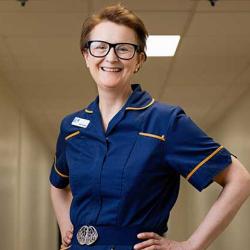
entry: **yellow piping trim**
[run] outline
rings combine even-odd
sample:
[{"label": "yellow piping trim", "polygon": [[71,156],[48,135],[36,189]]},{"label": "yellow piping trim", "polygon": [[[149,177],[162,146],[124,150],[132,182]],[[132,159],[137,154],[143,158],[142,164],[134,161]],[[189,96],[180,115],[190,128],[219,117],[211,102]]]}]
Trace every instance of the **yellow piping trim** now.
[{"label": "yellow piping trim", "polygon": [[68,178],[70,177],[59,172],[57,168],[56,169],[56,165],[54,165],[55,170],[57,173],[58,174],[62,177],[67,178]]},{"label": "yellow piping trim", "polygon": [[153,97],[151,101],[148,105],[141,107],[127,107],[126,110],[140,110],[145,109],[152,105],[155,101],[155,100]]},{"label": "yellow piping trim", "polygon": [[64,140],[67,140],[72,137],[77,135],[81,132],[79,131],[75,131],[77,132],[72,133],[64,138],[66,139]]},{"label": "yellow piping trim", "polygon": [[165,135],[160,136],[158,135],[148,133],[140,132],[139,131],[139,135],[146,136],[158,139],[164,141],[165,141]]},{"label": "yellow piping trim", "polygon": [[93,113],[93,111],[91,110],[85,109],[84,111],[87,113]]},{"label": "yellow piping trim", "polygon": [[187,176],[186,179],[189,180],[192,175],[203,165],[216,154],[224,147],[222,146],[221,146],[218,148],[211,154],[198,164]]},{"label": "yellow piping trim", "polygon": [[60,173],[56,166],[56,158],[55,156],[54,166],[55,170],[59,176],[60,174],[61,177],[68,178],[70,177],[67,175],[63,175],[65,174]]}]

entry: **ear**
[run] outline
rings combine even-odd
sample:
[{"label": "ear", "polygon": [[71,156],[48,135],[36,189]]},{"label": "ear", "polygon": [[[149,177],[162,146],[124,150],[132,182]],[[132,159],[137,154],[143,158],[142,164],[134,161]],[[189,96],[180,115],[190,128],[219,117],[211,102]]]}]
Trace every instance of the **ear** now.
[{"label": "ear", "polygon": [[136,68],[139,69],[141,68],[143,63],[144,63],[145,59],[146,59],[144,53],[143,54],[142,52],[138,55],[137,60]]},{"label": "ear", "polygon": [[88,63],[89,59],[89,54],[87,50],[82,50],[82,54],[85,60],[86,66],[89,67]]}]

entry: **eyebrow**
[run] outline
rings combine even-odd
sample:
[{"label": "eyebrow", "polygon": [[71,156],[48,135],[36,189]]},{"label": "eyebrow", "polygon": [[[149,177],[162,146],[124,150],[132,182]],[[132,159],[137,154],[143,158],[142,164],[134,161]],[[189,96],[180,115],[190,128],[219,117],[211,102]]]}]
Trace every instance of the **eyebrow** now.
[{"label": "eyebrow", "polygon": [[128,41],[124,42],[125,41],[121,42],[115,42],[115,43],[103,40],[97,39],[89,39],[89,41],[97,41],[104,42],[112,44],[117,44],[124,43],[133,44],[137,45],[137,42],[126,42]]}]

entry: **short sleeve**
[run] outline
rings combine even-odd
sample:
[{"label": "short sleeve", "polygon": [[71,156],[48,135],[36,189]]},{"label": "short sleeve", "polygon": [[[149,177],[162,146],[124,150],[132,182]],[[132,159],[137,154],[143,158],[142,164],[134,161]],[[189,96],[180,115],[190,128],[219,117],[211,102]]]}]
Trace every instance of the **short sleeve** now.
[{"label": "short sleeve", "polygon": [[171,117],[167,134],[165,158],[166,164],[188,180],[194,187],[200,191],[213,182],[213,178],[221,171],[227,167],[232,161],[230,152],[221,145],[216,142],[197,126],[185,113],[180,107],[177,106]]},{"label": "short sleeve", "polygon": [[63,131],[63,121],[61,124],[59,135],[57,141],[56,147],[56,151],[53,164],[51,168],[50,179],[51,184],[56,187],[59,188],[65,188],[69,183],[69,173],[65,152],[65,139]]}]

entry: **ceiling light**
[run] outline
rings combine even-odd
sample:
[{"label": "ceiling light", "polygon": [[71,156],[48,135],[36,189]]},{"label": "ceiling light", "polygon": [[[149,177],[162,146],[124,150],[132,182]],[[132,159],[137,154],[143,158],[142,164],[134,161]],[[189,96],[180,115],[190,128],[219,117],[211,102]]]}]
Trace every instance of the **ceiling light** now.
[{"label": "ceiling light", "polygon": [[169,57],[174,56],[174,55],[180,39],[180,36],[178,35],[150,35],[147,40],[147,48],[146,53],[148,57]]}]

